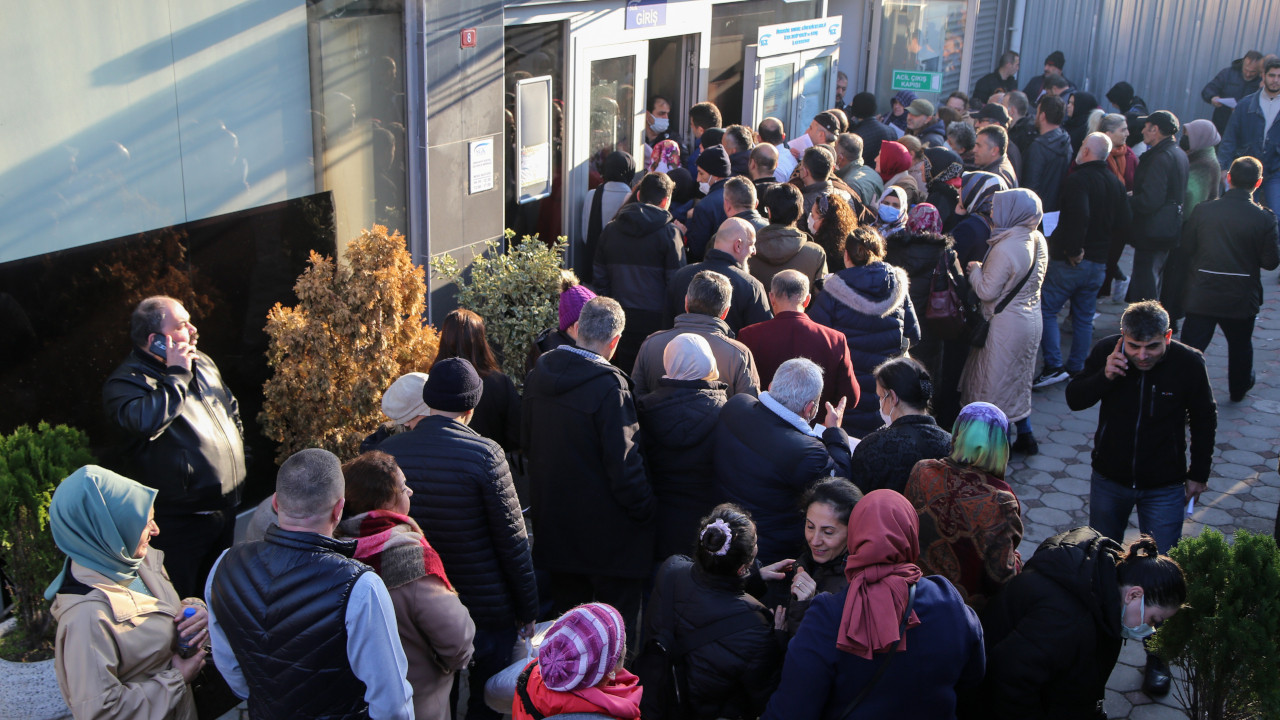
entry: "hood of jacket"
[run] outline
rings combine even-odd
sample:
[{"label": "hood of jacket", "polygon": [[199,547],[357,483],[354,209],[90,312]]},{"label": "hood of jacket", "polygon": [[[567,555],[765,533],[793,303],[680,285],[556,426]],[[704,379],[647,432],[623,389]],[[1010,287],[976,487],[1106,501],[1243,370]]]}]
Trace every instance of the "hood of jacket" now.
[{"label": "hood of jacket", "polygon": [[1055,156],[1064,154],[1072,155],[1070,137],[1066,130],[1059,127],[1047,133],[1042,134],[1037,138],[1035,142],[1044,144]]},{"label": "hood of jacket", "polygon": [[776,224],[770,224],[757,233],[756,244],[756,254],[751,260],[762,260],[773,265],[781,265],[787,263],[798,254],[807,239],[807,234],[793,225],[787,226]]},{"label": "hood of jacket", "polygon": [[[569,396],[579,389],[604,376],[616,376],[624,388],[632,388],[631,379],[619,369],[603,360],[597,361],[581,356],[575,351],[562,346],[543,355],[539,360],[539,368],[530,376],[529,381],[544,397],[560,397]],[[571,404],[571,399],[565,399]]]},{"label": "hood of jacket", "polygon": [[946,137],[946,127],[944,122],[939,118],[933,123],[921,129],[914,134],[922,139],[926,136],[931,135],[937,135],[944,138]]},{"label": "hood of jacket", "polygon": [[836,301],[859,313],[876,317],[885,317],[897,311],[904,303],[909,287],[907,275],[903,270],[883,262],[877,262],[864,266],[848,268],[827,277],[822,288]]},{"label": "hood of jacket", "polygon": [[644,430],[665,447],[676,448],[693,447],[703,443],[714,430],[719,418],[719,410],[727,400],[728,384],[718,381],[694,380],[687,381],[662,378],[654,391],[646,394],[637,400],[638,411],[645,420]]},{"label": "hood of jacket", "polygon": [[637,238],[646,237],[671,222],[672,216],[668,211],[656,206],[638,202],[634,202],[622,207],[615,216],[613,224],[618,231],[627,236]]},{"label": "hood of jacket", "polygon": [[1081,527],[1049,538],[1042,543],[1027,564],[1023,571],[1033,571],[1051,580],[1084,606],[1089,608],[1095,624],[1114,637],[1120,635],[1120,596],[1115,565],[1122,551],[1119,544],[1088,527]]}]

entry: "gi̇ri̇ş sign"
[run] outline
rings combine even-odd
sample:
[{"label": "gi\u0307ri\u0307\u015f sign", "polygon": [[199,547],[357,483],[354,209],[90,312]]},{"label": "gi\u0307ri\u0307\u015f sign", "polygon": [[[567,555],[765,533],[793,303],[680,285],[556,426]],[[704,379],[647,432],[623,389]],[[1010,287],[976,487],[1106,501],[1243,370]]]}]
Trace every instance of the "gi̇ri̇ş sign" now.
[{"label": "gi\u0307ri\u0307\u015f sign", "polygon": [[666,0],[627,0],[626,7],[625,30],[666,26]]},{"label": "gi\u0307ri\u0307\u015f sign", "polygon": [[841,35],[842,16],[834,16],[812,20],[760,27],[758,31],[757,48],[756,53],[757,57],[766,57],[788,53],[806,49],[840,44]]}]

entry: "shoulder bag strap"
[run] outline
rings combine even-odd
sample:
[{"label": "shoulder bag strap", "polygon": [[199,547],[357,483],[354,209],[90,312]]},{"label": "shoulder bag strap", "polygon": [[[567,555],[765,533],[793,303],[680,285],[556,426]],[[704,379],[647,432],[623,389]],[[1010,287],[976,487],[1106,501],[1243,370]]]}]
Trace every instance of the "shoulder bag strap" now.
[{"label": "shoulder bag strap", "polygon": [[999,313],[1005,308],[1024,286],[1031,276],[1036,271],[1038,264],[1038,240],[1037,247],[1033,255],[1031,266],[1027,272],[1011,291],[1006,295],[993,311],[993,316]]},{"label": "shoulder bag strap", "polygon": [[916,594],[916,585],[912,584],[909,588],[908,602],[900,626],[900,637],[890,653],[883,659],[872,678],[858,695],[846,708],[840,716],[842,719],[850,716],[867,696],[884,674],[893,658],[898,652],[904,640],[908,622],[912,611]]}]

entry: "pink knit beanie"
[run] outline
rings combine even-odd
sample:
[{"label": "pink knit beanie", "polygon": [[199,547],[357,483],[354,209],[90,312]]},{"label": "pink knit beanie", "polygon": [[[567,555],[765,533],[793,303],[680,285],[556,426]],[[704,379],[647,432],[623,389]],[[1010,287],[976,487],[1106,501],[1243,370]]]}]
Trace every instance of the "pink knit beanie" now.
[{"label": "pink knit beanie", "polygon": [[538,659],[544,684],[550,690],[564,692],[594,687],[616,668],[625,649],[626,641],[625,625],[618,611],[608,604],[591,603],[576,607],[559,618],[548,631],[538,653]]},{"label": "pink knit beanie", "polygon": [[562,333],[578,320],[583,307],[592,299],[597,297],[595,293],[583,285],[576,285],[561,293],[558,306],[559,318],[559,329]]}]

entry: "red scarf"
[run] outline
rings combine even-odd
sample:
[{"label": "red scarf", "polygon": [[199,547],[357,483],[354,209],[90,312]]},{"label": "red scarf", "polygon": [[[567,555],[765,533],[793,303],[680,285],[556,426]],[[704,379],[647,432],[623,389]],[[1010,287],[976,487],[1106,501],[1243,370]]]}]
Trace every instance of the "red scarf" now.
[{"label": "red scarf", "polygon": [[[893,490],[874,490],[858,502],[849,518],[848,555],[845,572],[849,585],[837,638],[837,648],[866,659],[871,659],[874,653],[891,651],[899,638],[899,627],[908,602],[909,586],[921,580],[922,572],[914,562],[919,554],[918,514],[906,497]],[[913,609],[907,627],[917,627],[921,622]],[[906,650],[905,638],[901,649]]]},{"label": "red scarf", "polygon": [[1108,157],[1108,165],[1113,172],[1120,180],[1123,186],[1126,182],[1126,176],[1127,154],[1128,150],[1127,146],[1122,144],[1112,150]]},{"label": "red scarf", "polygon": [[453,590],[440,557],[427,541],[417,523],[410,517],[389,510],[380,509],[348,518],[340,524],[341,534],[357,539],[355,558],[371,566],[389,588],[397,587],[427,575],[436,576],[448,589]]},{"label": "red scarf", "polygon": [[[596,686],[568,692],[560,692],[549,690],[542,681],[540,669],[536,664],[530,671],[526,688],[530,698],[542,714],[549,717],[569,713],[598,713],[620,720],[638,720],[640,716],[640,702],[643,690],[639,683],[639,678],[624,669],[619,669],[614,676]],[[532,717],[524,706],[517,691],[512,708],[513,720],[528,720]]]}]

